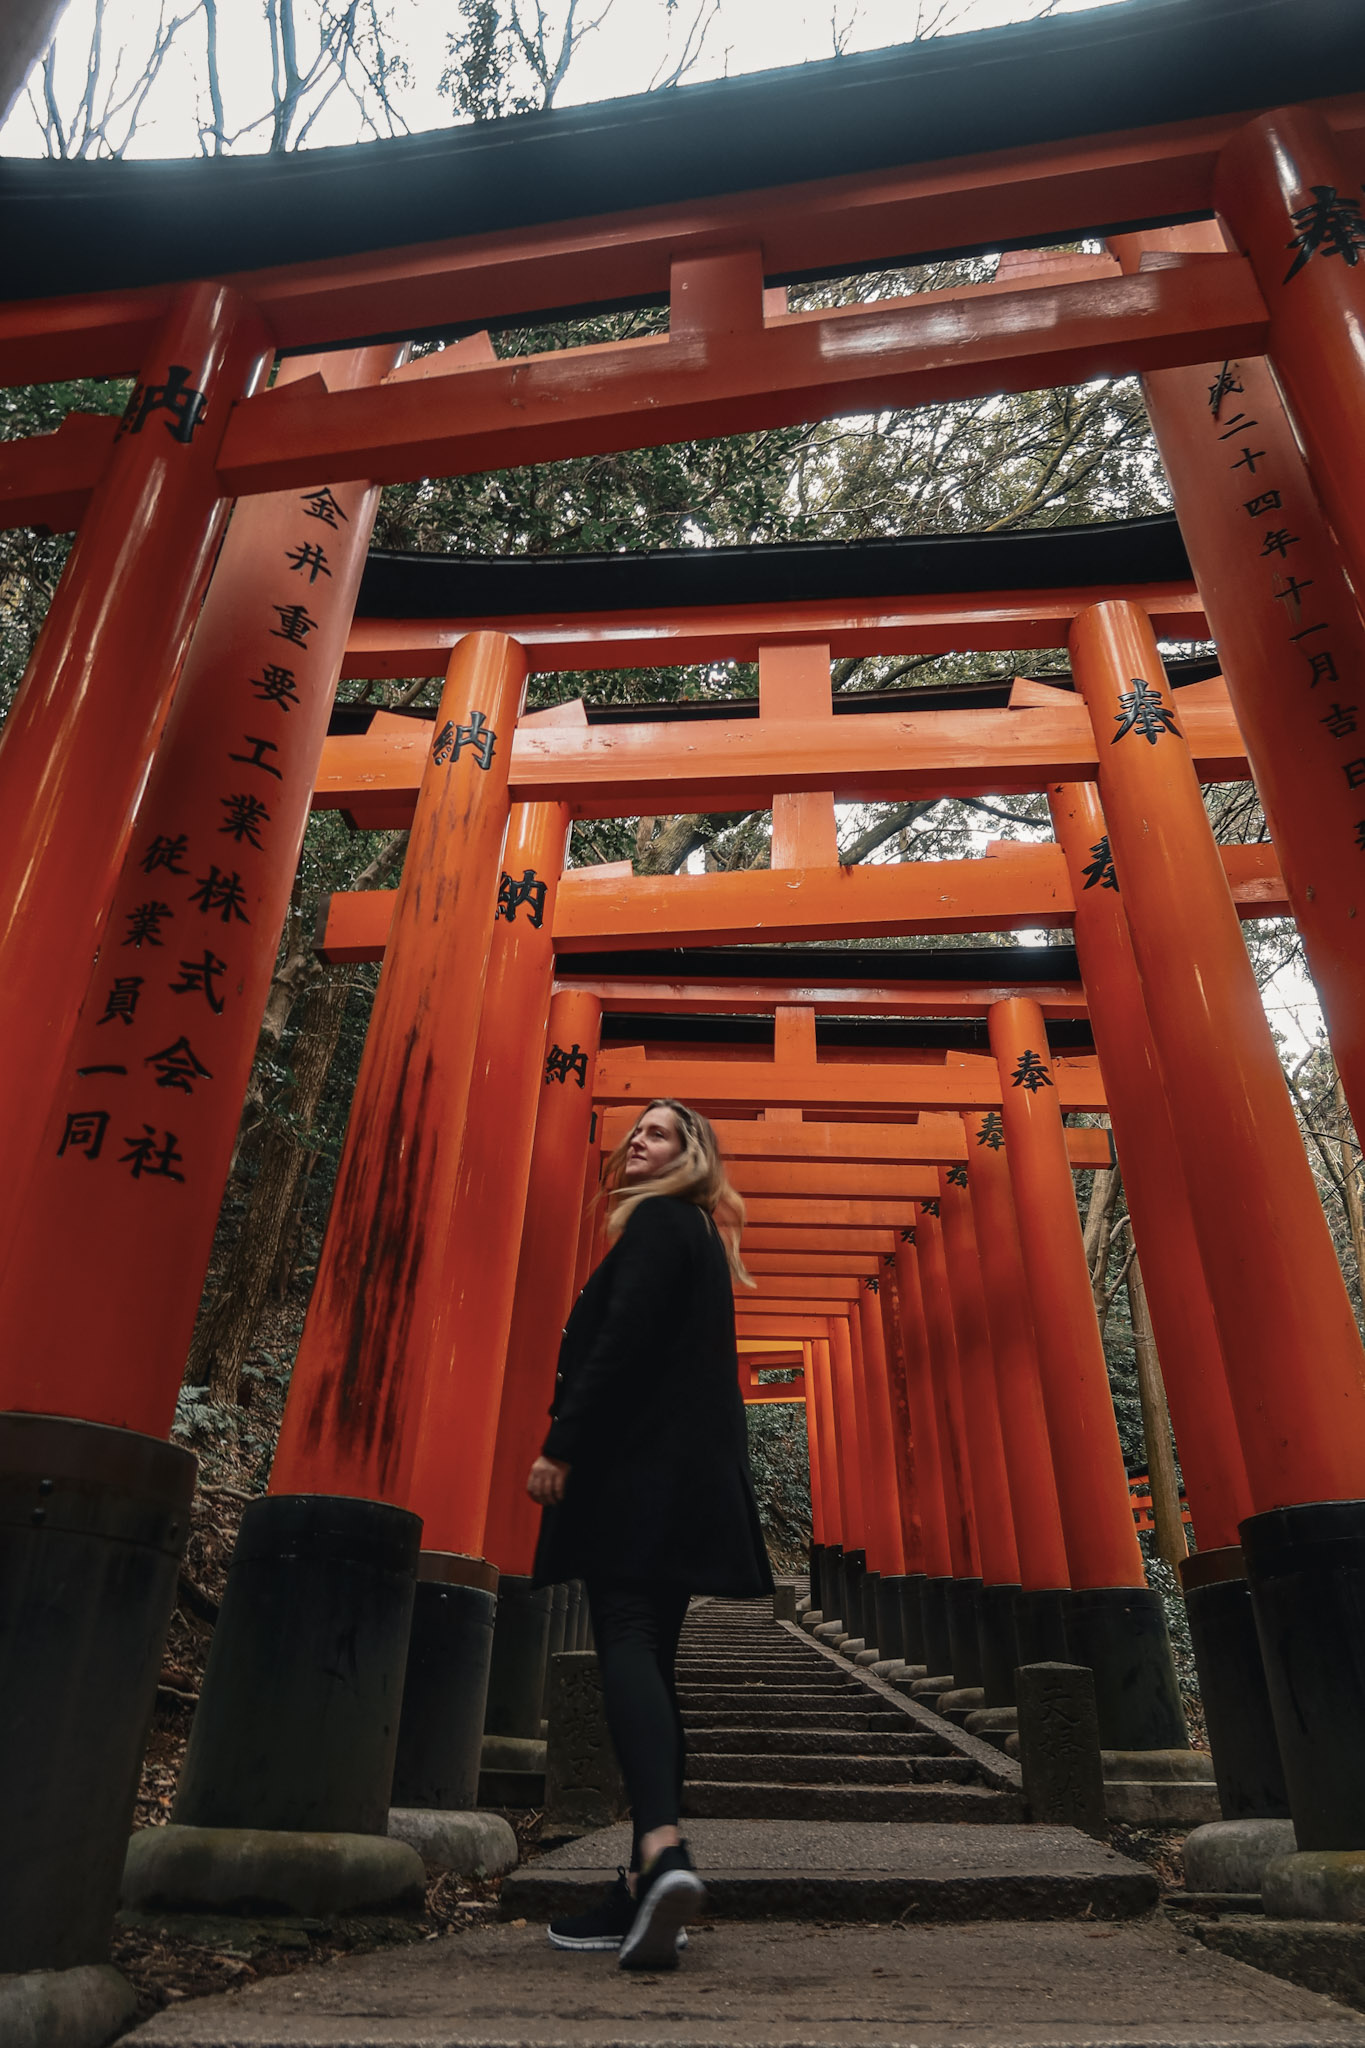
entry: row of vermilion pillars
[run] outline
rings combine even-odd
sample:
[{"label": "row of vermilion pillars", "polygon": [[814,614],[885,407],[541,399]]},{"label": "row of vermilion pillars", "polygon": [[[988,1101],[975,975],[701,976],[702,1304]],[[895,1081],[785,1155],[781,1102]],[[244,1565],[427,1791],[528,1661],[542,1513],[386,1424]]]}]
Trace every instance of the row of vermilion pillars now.
[{"label": "row of vermilion pillars", "polygon": [[[230,687],[250,694],[240,731],[217,730],[186,694],[184,779],[149,775],[223,521],[213,459],[230,403],[257,382],[270,348],[251,311],[221,286],[189,286],[174,296],[81,531],[0,750],[0,803],[10,847],[0,871],[0,1023],[11,1079],[0,1113],[6,1160],[7,1327],[25,1334],[7,1353],[7,1485],[45,1491],[25,1526],[57,1527],[79,1428],[115,1498],[158,1503],[147,1529],[161,1581],[184,1528],[185,1461],[161,1444],[174,1385],[153,1330],[164,1270],[198,1283],[216,1170],[282,876],[288,875],[326,665],[319,657],[366,513],[341,489],[281,499],[239,593],[265,646],[231,640]],[[1129,606],[1099,606],[1076,623],[1075,675],[1097,725],[1100,800],[1217,1343],[1188,1341],[1171,1400],[1187,1442],[1212,1446],[1198,1478],[1214,1528],[1240,1533],[1301,1843],[1365,1842],[1361,1688],[1339,1653],[1365,1568],[1365,1378],[1361,1350],[1149,629]],[[486,1521],[499,1470],[489,1387],[471,1395],[454,1346],[512,1326],[505,1257],[487,1306],[460,1292],[461,1241],[450,1237],[508,819],[505,769],[523,676],[517,648],[479,635],[457,649],[436,730],[272,1499],[254,1518],[243,1555],[327,1563],[342,1614],[367,1572],[417,1549],[417,1490],[439,1493],[438,1425],[465,1430],[462,1501],[428,1555],[439,1582],[488,1591]],[[1365,823],[1350,816],[1365,760],[1348,748],[1358,708],[1334,694],[1360,646],[1354,620],[1265,381],[1222,365],[1209,392],[1209,454],[1249,489],[1231,508],[1176,480],[1211,616],[1230,619],[1244,593],[1276,606],[1299,668],[1297,691],[1276,691],[1228,624],[1229,673],[1355,1105],[1359,924],[1353,884]],[[1319,117],[1298,109],[1250,124],[1226,151],[1218,193],[1232,235],[1249,253],[1270,309],[1270,354],[1349,579],[1364,586],[1365,282],[1349,178]],[[1005,1137],[1074,1601],[1138,1589],[1131,1543],[1098,1476],[1113,1454],[1099,1421],[1104,1384],[1055,1134],[1037,1115],[1046,1082],[1005,1092]],[[980,1301],[968,1290],[962,1330],[945,1313],[952,1218],[926,1231],[920,1289],[928,1370],[920,1443],[934,1430],[948,1559],[958,1580],[1026,1569],[1017,1521],[1011,1561],[994,1489],[1014,1454],[1003,1414],[998,1442],[963,1396],[983,1384]],[[89,1344],[51,1255],[78,1210],[88,1245],[105,1222],[124,1260],[105,1297],[126,1321]],[[35,1770],[48,1699],[40,1672],[12,1756],[32,1818],[36,1786],[64,1783],[85,1814],[83,1892],[107,1918],[108,1884],[89,1882],[90,1814],[112,1843],[124,1819],[61,1765]],[[89,1925],[64,1914],[66,1946],[35,1927],[72,1888],[64,1868],[5,1917],[16,1966],[92,1951]],[[889,1469],[870,1444],[836,1463],[848,1528],[898,1554],[880,1495]],[[845,1414],[870,1416],[874,1342],[862,1314],[831,1329],[832,1370]],[[1040,1021],[1020,1011],[993,1020],[998,1051],[1046,1064]],[[1163,1132],[1129,1114],[1124,1147],[1161,1187]],[[1228,529],[1252,534],[1220,613],[1211,572]],[[282,1731],[310,1724],[297,1699],[256,1696],[253,1710]],[[227,1600],[207,1695],[220,1693],[242,1602]],[[1158,428],[1173,440],[1187,395],[1151,382]],[[385,1767],[381,1744],[359,1805],[369,1822]],[[64,1227],[34,1241],[23,1220],[51,1215],[55,1189]],[[1160,1243],[1160,1204],[1142,1198],[1141,1241]],[[113,1718],[136,1720],[146,1656]],[[926,1565],[939,1532],[921,1500],[918,1520]],[[917,1402],[911,1334],[905,1336],[907,1413]],[[117,1603],[90,1575],[93,1604],[112,1619]],[[194,1736],[202,1762],[215,1715],[205,1710]],[[316,1782],[316,1743],[295,1751]],[[532,901],[507,874],[509,908]]]}]

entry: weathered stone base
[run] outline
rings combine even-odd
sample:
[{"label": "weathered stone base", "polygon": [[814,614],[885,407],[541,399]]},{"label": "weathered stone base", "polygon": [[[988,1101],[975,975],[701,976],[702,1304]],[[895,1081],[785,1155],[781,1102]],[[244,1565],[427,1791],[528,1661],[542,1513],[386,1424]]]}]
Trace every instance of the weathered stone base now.
[{"label": "weathered stone base", "polygon": [[252,1829],[200,1828],[172,1824],[140,1830],[130,1841],[124,1873],[122,1904],[135,1911],[323,1916],[341,1913],[388,1913],[420,1909],[425,1895],[425,1873],[420,1855],[405,1842],[379,1836]]},{"label": "weathered stone base", "polygon": [[1271,1861],[1297,1853],[1293,1822],[1286,1819],[1259,1818],[1231,1821],[1222,1820],[1198,1827],[1183,1843],[1186,1890],[1199,1893],[1260,1894],[1265,1869]]},{"label": "weathered stone base", "polygon": [[1212,1921],[1179,1922],[1191,1929],[1208,1948],[1252,1967],[1275,1974],[1311,1991],[1338,1999],[1360,2010],[1365,2010],[1365,1929],[1355,1925],[1292,1919],[1276,1919],[1251,1914],[1226,1916]]},{"label": "weathered stone base", "polygon": [[88,1965],[60,1971],[38,1971],[0,1976],[0,2040],[6,2048],[103,2048],[127,2025],[135,2011],[136,1997],[126,1979],[110,1965]]},{"label": "weathered stone base", "polygon": [[1265,1915],[1276,1919],[1355,1923],[1365,1922],[1365,1850],[1318,1850],[1282,1855],[1265,1866],[1261,1889]]},{"label": "weathered stone base", "polygon": [[1156,1829],[1196,1828],[1221,1821],[1222,1811],[1213,1777],[1212,1759],[1205,1753],[1183,1748],[1133,1751],[1104,1750],[1101,1757],[1105,1786],[1105,1806],[1108,1819]]},{"label": "weathered stone base", "polygon": [[500,1876],[515,1867],[519,1859],[516,1837],[509,1823],[497,1813],[416,1808],[392,1808],[388,1818],[388,1837],[407,1844],[427,1863],[464,1876]]},{"label": "weathered stone base", "polygon": [[485,1772],[543,1772],[546,1767],[547,1744],[545,1739],[484,1735],[481,1751],[481,1770]]}]

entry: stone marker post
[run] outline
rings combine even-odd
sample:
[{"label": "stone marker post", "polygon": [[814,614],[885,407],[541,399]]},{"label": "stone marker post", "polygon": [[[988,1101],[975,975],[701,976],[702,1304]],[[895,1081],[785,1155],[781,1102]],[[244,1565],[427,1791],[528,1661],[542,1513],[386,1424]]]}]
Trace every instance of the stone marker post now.
[{"label": "stone marker post", "polygon": [[594,1652],[558,1652],[549,1661],[547,1754],[545,1792],[545,1817],[548,1828],[585,1832],[610,1825],[622,1817],[627,1807],[625,1789],[605,1718],[600,1668]]},{"label": "stone marker post", "polygon": [[1102,1840],[1106,1834],[1104,1788],[1094,1678],[1088,1667],[1050,1662],[1022,1665],[1016,1673],[1019,1744],[1024,1796],[1030,1819],[1036,1823],[1073,1826]]}]

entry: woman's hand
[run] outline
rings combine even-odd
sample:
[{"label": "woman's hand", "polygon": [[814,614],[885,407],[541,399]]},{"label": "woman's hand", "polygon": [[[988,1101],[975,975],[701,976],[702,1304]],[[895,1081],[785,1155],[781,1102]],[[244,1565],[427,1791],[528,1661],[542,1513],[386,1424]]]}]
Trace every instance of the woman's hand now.
[{"label": "woman's hand", "polygon": [[540,1456],[532,1466],[527,1483],[527,1493],[541,1506],[555,1505],[562,1501],[570,1468],[568,1464]]}]

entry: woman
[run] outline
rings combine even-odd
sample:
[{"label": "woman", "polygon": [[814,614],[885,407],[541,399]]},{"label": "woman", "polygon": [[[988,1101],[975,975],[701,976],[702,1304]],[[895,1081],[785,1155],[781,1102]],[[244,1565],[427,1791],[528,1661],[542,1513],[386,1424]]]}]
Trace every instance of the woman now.
[{"label": "woman", "polygon": [[751,1286],[737,1251],[744,1205],[726,1180],[714,1133],[706,1119],[673,1100],[655,1100],[611,1157],[604,1176],[611,1247],[576,1302],[564,1334],[550,1430],[527,1487],[545,1509],[535,1567],[537,1585],[580,1577],[586,1583],[609,1724],[631,1806],[635,1834],[631,1869],[595,1911],[551,1924],[550,1939],[559,1948],[616,1949],[623,1968],[675,1967],[684,1921],[704,1906],[706,1896],[678,1827],[686,1751],[673,1674],[678,1641],[692,1593],[755,1597],[773,1586],[749,1473],[744,1409],[739,1385],[731,1276]]}]

